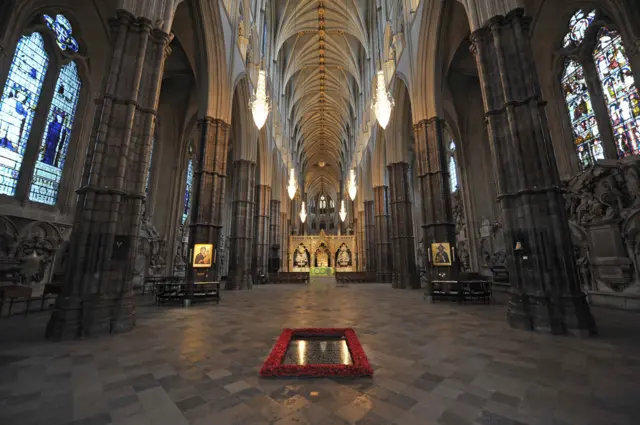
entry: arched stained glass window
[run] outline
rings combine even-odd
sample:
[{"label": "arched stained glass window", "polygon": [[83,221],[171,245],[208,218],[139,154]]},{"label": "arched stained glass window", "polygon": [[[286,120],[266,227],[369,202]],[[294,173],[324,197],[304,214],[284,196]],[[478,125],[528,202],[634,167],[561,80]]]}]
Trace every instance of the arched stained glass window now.
[{"label": "arched stained glass window", "polygon": [[448,165],[449,169],[450,189],[451,193],[455,192],[458,188],[458,184],[457,169],[455,157],[455,148],[456,150],[455,142],[451,141],[449,147],[449,158]]},{"label": "arched stained glass window", "polygon": [[0,102],[0,194],[14,196],[25,149],[29,137],[45,74],[50,60],[44,49],[44,42],[42,37],[38,32],[28,36],[23,36],[18,42]]},{"label": "arched stained glass window", "polygon": [[29,197],[30,200],[51,205],[56,205],[64,163],[67,153],[81,87],[81,81],[78,74],[77,66],[73,61],[61,68],[53,98],[48,115],[44,134],[38,156],[38,160],[36,164]]},{"label": "arched stained glass window", "polygon": [[147,175],[145,189],[145,194],[147,197],[149,192],[150,178],[151,180],[152,166],[153,156],[155,145],[155,134],[152,139],[151,151],[150,152],[149,161],[147,169]]},{"label": "arched stained glass window", "polygon": [[593,110],[591,98],[588,91],[583,68],[580,64],[572,60],[566,59],[565,66],[561,83],[572,127],[573,137],[577,152],[580,165],[583,168],[593,164],[595,160],[604,159],[604,153],[601,142],[599,130]]},{"label": "arched stained glass window", "polygon": [[192,191],[193,179],[193,159],[189,158],[186,174],[186,184],[184,196],[184,204],[182,218],[182,224],[184,224],[189,216],[191,208]]},{"label": "arched stained glass window", "polygon": [[580,45],[585,36],[587,28],[591,25],[596,16],[596,10],[591,11],[586,17],[585,14],[582,10],[578,10],[571,18],[569,24],[569,31],[565,36],[563,40],[563,48]]},{"label": "arched stained glass window", "polygon": [[593,55],[607,105],[619,158],[640,154],[640,96],[636,87],[632,71],[620,36],[617,32],[602,28],[598,34],[598,42]]}]

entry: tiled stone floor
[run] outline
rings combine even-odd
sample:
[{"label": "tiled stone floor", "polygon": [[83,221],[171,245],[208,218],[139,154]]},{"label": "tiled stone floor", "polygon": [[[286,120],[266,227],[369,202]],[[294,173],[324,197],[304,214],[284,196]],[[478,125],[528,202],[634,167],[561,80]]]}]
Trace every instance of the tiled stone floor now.
[{"label": "tiled stone floor", "polygon": [[[512,330],[505,324],[505,305],[426,304],[419,291],[394,290],[385,285],[354,285],[339,289],[323,282],[312,282],[310,286],[285,285],[257,287],[250,291],[223,294],[221,305],[200,305],[188,309],[150,307],[148,299],[140,301],[137,327],[131,333],[90,340],[56,343],[42,341],[47,314],[0,320],[0,424],[165,425],[351,424],[544,425],[634,425],[640,423],[640,314],[595,309],[601,335],[590,339],[547,336]],[[354,327],[375,371],[374,379],[346,380],[262,380],[256,374],[283,327]]]}]

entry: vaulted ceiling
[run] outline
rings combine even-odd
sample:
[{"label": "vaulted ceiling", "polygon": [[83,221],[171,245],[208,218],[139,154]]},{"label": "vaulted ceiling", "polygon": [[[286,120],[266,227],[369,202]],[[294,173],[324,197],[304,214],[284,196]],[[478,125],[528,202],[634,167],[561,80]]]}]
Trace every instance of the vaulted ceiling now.
[{"label": "vaulted ceiling", "polygon": [[308,194],[321,185],[336,187],[347,161],[347,148],[363,84],[368,83],[361,81],[362,61],[369,57],[368,46],[368,32],[366,26],[367,9],[373,3],[369,0],[279,0],[271,3],[276,7],[277,23],[275,41],[274,57],[282,61],[282,77],[283,92],[288,99],[288,110],[284,111],[291,124],[293,149],[300,161]]}]

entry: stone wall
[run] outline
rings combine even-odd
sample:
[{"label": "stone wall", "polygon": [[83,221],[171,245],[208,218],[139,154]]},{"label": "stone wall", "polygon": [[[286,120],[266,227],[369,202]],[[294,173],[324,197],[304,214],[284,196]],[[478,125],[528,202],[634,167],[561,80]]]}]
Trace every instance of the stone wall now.
[{"label": "stone wall", "polygon": [[581,283],[592,304],[635,310],[640,310],[640,158],[633,157],[622,160],[604,160],[571,178],[566,184],[565,200],[571,227],[575,253],[580,273]]}]

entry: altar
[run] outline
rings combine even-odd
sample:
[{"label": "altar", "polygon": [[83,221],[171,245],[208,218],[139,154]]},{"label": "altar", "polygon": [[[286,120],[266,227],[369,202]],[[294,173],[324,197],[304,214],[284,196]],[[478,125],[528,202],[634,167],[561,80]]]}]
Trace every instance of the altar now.
[{"label": "altar", "polygon": [[329,277],[334,276],[335,272],[333,267],[312,267],[310,270],[310,277]]},{"label": "altar", "polygon": [[309,272],[311,276],[332,276],[336,271],[341,272],[356,271],[355,257],[356,247],[355,235],[327,235],[322,229],[318,235],[289,236],[289,261],[291,261],[291,271],[296,272]]}]

